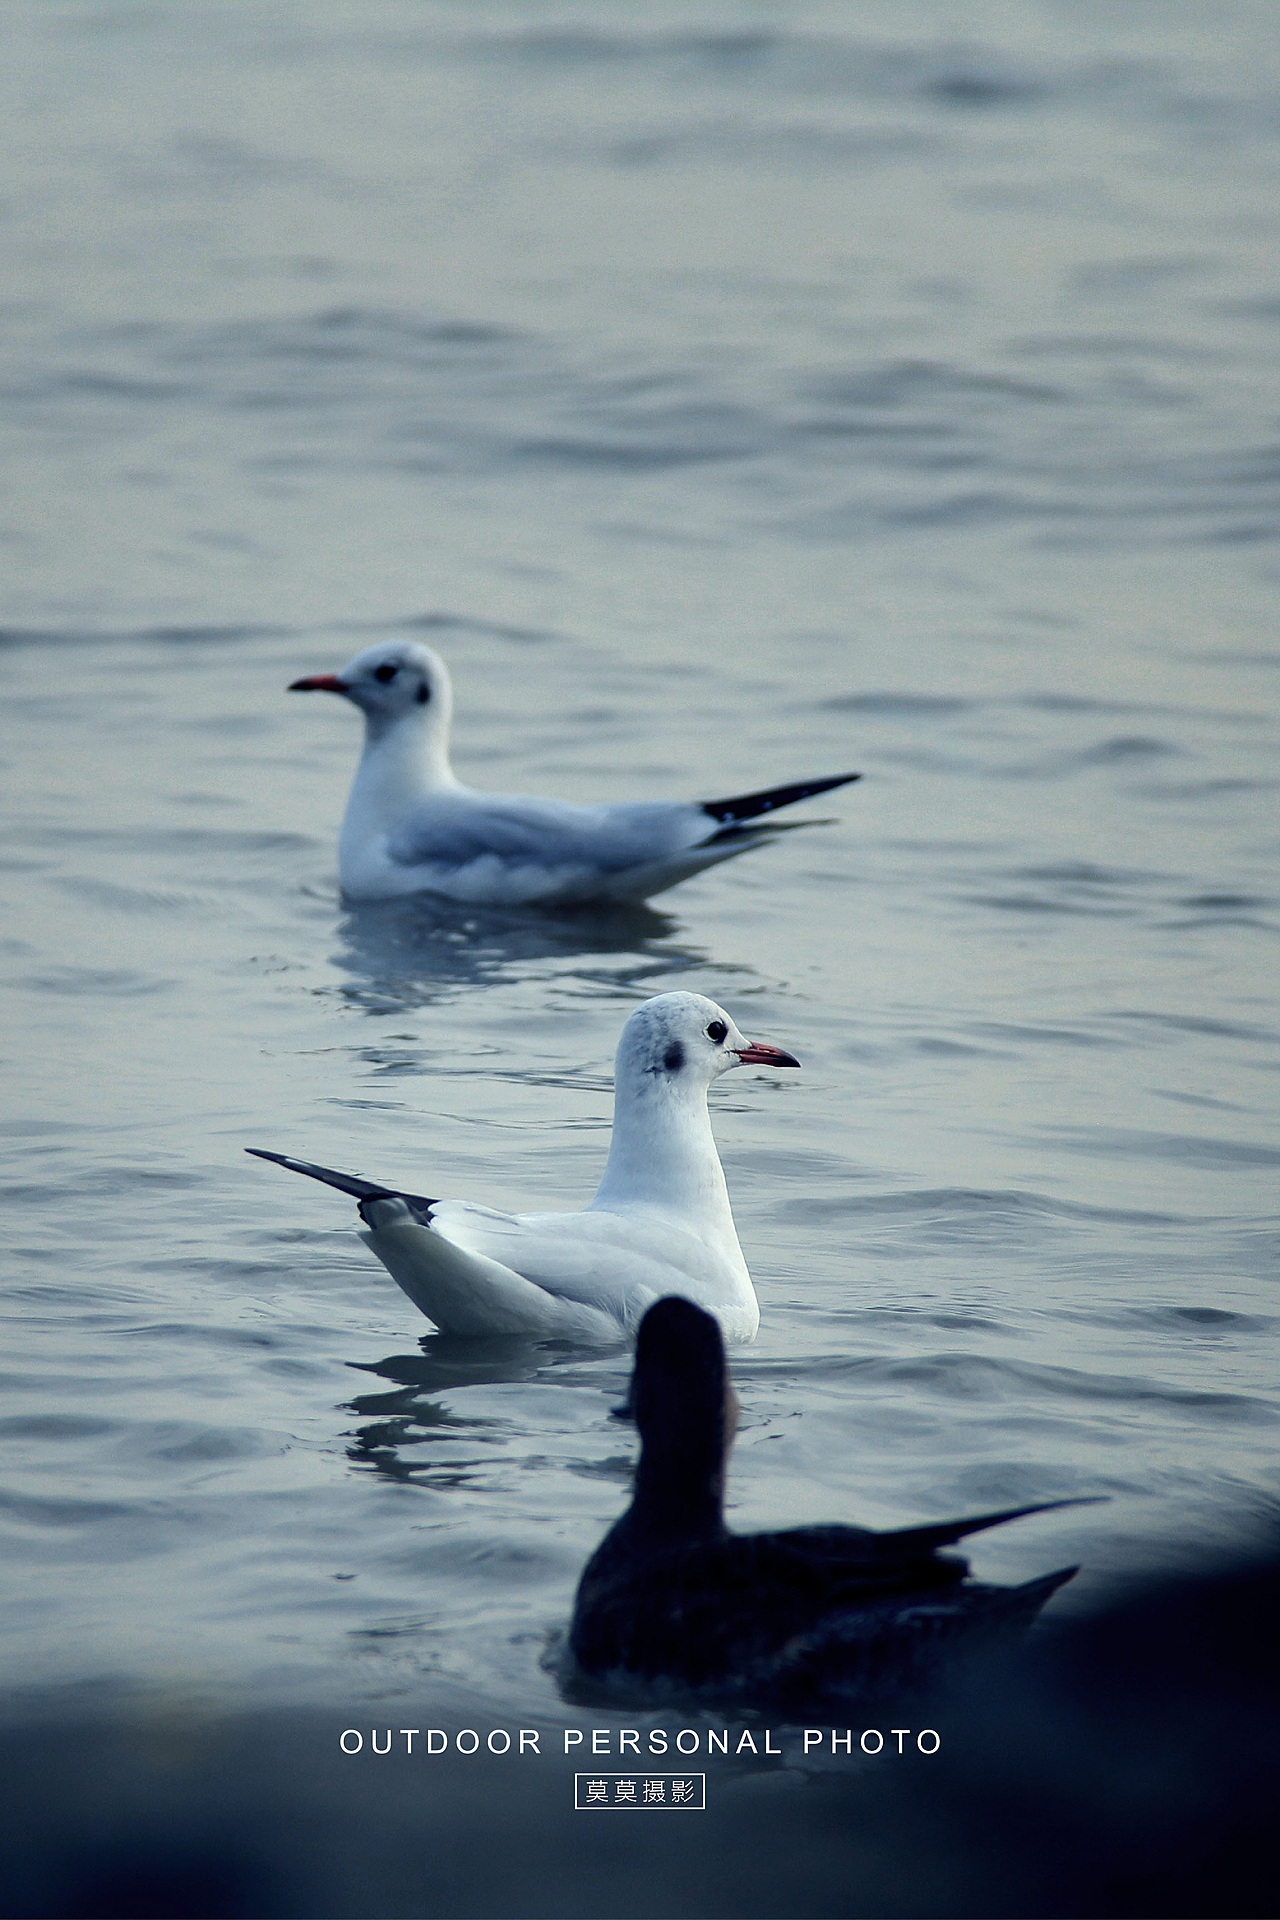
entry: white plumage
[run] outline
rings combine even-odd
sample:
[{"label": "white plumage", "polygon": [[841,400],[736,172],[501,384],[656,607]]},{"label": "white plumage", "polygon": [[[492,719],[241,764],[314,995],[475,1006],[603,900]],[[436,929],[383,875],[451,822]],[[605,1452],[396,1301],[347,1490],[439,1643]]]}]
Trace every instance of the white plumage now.
[{"label": "white plumage", "polygon": [[634,1332],[649,1305],[664,1295],[679,1294],[716,1315],[729,1341],[751,1340],[758,1328],[758,1304],[738,1240],[706,1103],[709,1086],[722,1072],[743,1064],[794,1068],[799,1062],[777,1047],[745,1040],[728,1014],[704,996],[678,991],[647,1000],[626,1022],[616,1055],[614,1128],[605,1172],[593,1200],[581,1212],[510,1214],[459,1200],[430,1200],[268,1151],[248,1150],[355,1195],[369,1231],[363,1237],[413,1302],[443,1331],[458,1334],[525,1334],[601,1344]]},{"label": "white plumage", "polygon": [[860,777],[849,773],[714,801],[578,805],[551,799],[488,793],[465,786],[452,772],[448,753],[453,694],[446,666],[431,649],[412,641],[395,641],[366,648],[338,675],[315,675],[293,682],[291,690],[337,692],[352,701],[365,715],[365,741],[339,837],[341,889],[350,899],[383,899],[428,891],[477,906],[645,900],[714,863],[734,857],[786,830],[771,817],[780,808]]}]

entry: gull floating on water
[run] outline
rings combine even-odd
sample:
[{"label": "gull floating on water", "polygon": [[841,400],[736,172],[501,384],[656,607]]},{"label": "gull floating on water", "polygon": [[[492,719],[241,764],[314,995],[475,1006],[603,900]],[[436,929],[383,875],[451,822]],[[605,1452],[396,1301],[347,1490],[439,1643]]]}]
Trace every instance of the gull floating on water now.
[{"label": "gull floating on water", "polygon": [[719,862],[736,856],[788,830],[772,818],[777,810],[860,778],[851,772],[718,800],[580,805],[550,799],[480,792],[459,782],[449,764],[452,688],[445,664],[428,646],[404,640],[375,645],[362,652],[339,674],[312,675],[293,682],[290,691],[327,691],[345,696],[365,714],[365,742],[339,837],[341,890],[353,900],[383,899],[428,892],[471,904],[502,906],[599,900],[640,902]]},{"label": "gull floating on water", "polygon": [[665,1298],[650,1309],[640,1326],[628,1409],[640,1431],[642,1446],[631,1506],[603,1540],[581,1576],[569,1639],[573,1664],[563,1675],[570,1687],[586,1678],[632,1694],[667,1687],[746,1704],[800,1712],[824,1698],[867,1698],[901,1691],[928,1678],[948,1652],[1023,1628],[1077,1569],[1069,1567],[1010,1589],[972,1582],[965,1559],[939,1551],[974,1533],[1028,1515],[1082,1502],[1060,1499],[886,1533],[840,1524],[740,1535],[727,1530],[723,1517],[725,1473],[738,1412],[717,1321],[687,1299]]},{"label": "gull floating on water", "polygon": [[246,1150],[354,1195],[369,1231],[362,1236],[416,1306],[444,1332],[463,1335],[520,1334],[601,1343],[634,1333],[647,1308],[663,1295],[684,1295],[714,1314],[730,1341],[751,1341],[759,1325],[758,1304],[737,1236],[706,1103],[709,1086],[720,1074],[739,1065],[796,1068],[795,1058],[775,1046],[745,1040],[728,1014],[703,995],[676,991],[645,1001],[627,1020],[616,1054],[614,1126],[606,1170],[592,1202],[581,1212],[510,1214],[460,1200],[431,1200],[269,1151]]}]

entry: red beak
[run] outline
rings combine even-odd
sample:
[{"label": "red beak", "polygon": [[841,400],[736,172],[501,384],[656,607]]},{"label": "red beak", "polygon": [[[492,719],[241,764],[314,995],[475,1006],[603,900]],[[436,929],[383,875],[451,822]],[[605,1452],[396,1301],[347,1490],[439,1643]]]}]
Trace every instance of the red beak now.
[{"label": "red beak", "polygon": [[777,1047],[764,1043],[752,1043],[741,1049],[735,1049],[739,1061],[744,1064],[760,1064],[778,1068],[784,1067],[798,1068],[800,1063],[794,1056]]},{"label": "red beak", "polygon": [[318,675],[302,678],[290,684],[287,691],[309,691],[320,690],[340,694],[346,694],[348,690],[347,685],[337,675]]}]

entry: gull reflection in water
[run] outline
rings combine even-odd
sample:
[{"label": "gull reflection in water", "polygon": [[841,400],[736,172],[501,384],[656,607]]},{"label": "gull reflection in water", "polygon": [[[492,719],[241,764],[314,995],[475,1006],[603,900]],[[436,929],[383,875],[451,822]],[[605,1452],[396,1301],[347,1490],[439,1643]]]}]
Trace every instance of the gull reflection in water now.
[{"label": "gull reflection in water", "polygon": [[676,940],[677,920],[642,906],[549,911],[463,907],[425,894],[404,900],[352,905],[345,911],[338,930],[341,944],[333,963],[348,978],[340,990],[348,1001],[375,1015],[436,1003],[464,987],[506,984],[562,967],[582,979],[606,981],[627,992],[656,991],[651,983],[709,965],[706,952]]}]

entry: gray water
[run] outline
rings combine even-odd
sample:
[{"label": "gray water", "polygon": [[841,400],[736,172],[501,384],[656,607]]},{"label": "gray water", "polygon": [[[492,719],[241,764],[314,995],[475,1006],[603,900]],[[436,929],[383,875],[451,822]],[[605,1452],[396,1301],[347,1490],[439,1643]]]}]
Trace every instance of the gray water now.
[{"label": "gray water", "polygon": [[[355,1237],[347,1202],[243,1156],[251,1144],[498,1206],[571,1208],[590,1197],[606,1152],[616,1036],[639,998],[687,986],[804,1061],[799,1076],[736,1075],[713,1094],[715,1123],[763,1326],[733,1363],[744,1410],[731,1488],[737,1526],[839,1518],[886,1525],[1079,1492],[1111,1496],[977,1542],[976,1570],[1009,1581],[1082,1562],[1056,1611],[1090,1606],[1137,1572],[1191,1565],[1276,1514],[1280,676],[1274,636],[1280,468],[1280,45],[1272,9],[1244,4],[674,4],[14,4],[5,5],[0,416],[5,439],[3,708],[12,809],[3,844],[7,1042],[1,1664],[17,1708],[117,1694],[332,1707],[335,1727],[464,1707],[479,1726],[573,1721],[542,1661],[589,1549],[624,1504],[634,1441],[611,1419],[628,1356],[438,1340]],[[462,778],[576,799],[713,795],[860,766],[863,783],[808,810],[834,818],[622,916],[485,916],[421,904],[348,911],[336,894],[335,839],[358,738],[342,703],[285,699],[285,684],[398,632],[424,634],[454,669]]]}]

